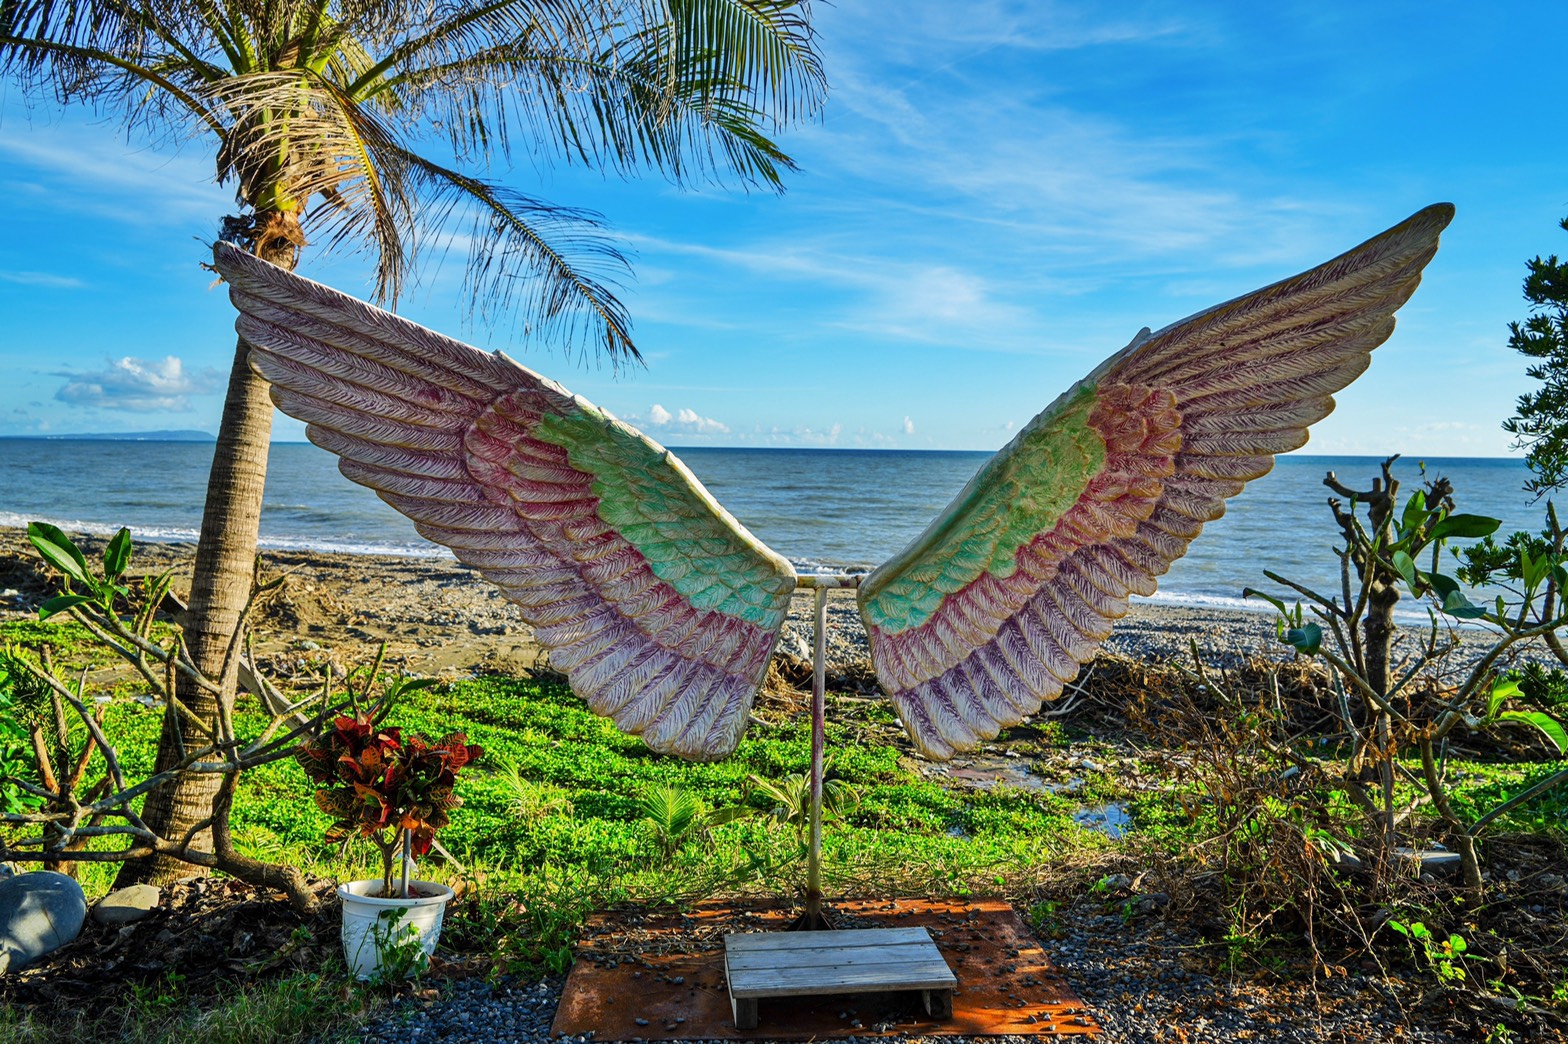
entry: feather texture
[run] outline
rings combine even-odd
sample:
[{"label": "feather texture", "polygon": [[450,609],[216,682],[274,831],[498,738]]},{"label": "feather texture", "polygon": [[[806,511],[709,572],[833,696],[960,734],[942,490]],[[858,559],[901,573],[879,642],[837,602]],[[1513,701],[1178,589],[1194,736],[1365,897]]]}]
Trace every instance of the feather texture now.
[{"label": "feather texture", "polygon": [[1454,209],[1435,205],[1331,262],[1138,338],[1046,409],[986,465],[921,537],[866,578],[857,593],[877,673],[917,748],[938,760],[974,747],[1057,697],[1127,609],[1127,596],[1153,594],[1157,579],[1246,482],[1270,471],[1274,455],[1306,444],[1308,426],[1333,410],[1333,396],[1367,368],[1371,352],[1393,332],[1393,313],[1412,295]]},{"label": "feather texture", "polygon": [[214,256],[240,314],[237,326],[281,410],[306,422],[309,439],[339,456],[343,475],[368,487],[503,590],[589,706],[662,752],[703,760],[725,757],[737,746],[784,620],[796,578],[788,562],[764,546],[716,503],[678,459],[625,424],[501,354],[486,354],[219,243]]}]

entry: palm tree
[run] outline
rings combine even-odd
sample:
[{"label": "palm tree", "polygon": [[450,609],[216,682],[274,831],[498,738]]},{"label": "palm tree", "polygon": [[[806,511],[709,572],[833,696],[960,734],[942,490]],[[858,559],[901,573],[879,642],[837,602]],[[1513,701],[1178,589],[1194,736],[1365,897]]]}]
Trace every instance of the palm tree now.
[{"label": "palm tree", "polygon": [[[776,190],[793,164],[768,135],[816,112],[826,88],[811,26],[810,0],[0,0],[0,69],[31,93],[87,104],[158,140],[198,137],[214,145],[218,180],[235,185],[240,213],[224,218],[222,237],[290,270],[309,241],[359,250],[374,259],[378,300],[394,305],[418,257],[468,236],[467,292],[486,318],[517,309],[529,336],[599,353],[616,363],[639,359],[625,311],[610,286],[627,265],[593,214],[548,203],[467,171],[518,152],[628,173],[651,167],[676,182],[725,177]],[[197,717],[210,719],[235,692],[241,625],[251,590],[272,412],[266,382],[250,370],[244,341],[236,349],[207,496],[184,635],[196,662],[226,694],[215,699],[194,686],[179,695]],[[142,818],[164,837],[178,838],[212,814],[215,778],[194,776],[151,792]],[[165,717],[158,768],[172,764],[193,727],[171,710]],[[160,880],[189,869],[167,861],[125,865],[120,880]]]}]

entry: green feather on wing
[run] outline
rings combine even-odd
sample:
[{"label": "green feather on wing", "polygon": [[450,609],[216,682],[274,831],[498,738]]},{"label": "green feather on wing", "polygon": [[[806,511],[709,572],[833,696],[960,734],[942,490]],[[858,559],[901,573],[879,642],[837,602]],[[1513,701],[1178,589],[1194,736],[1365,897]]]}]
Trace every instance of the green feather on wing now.
[{"label": "green feather on wing", "polygon": [[693,607],[736,617],[771,631],[782,625],[796,580],[788,562],[760,542],[713,499],[677,457],[651,443],[643,435],[579,399],[578,410],[542,417],[533,437],[564,448],[573,468],[592,475],[598,516],[646,558],[653,573],[689,600]]},{"label": "green feather on wing", "polygon": [[1077,386],[1023,428],[1009,449],[988,461],[948,508],[915,541],[862,582],[858,600],[866,619],[884,633],[897,634],[927,622],[947,597],[968,587],[985,574],[1007,578],[1017,569],[1017,551],[1052,526],[1077,502],[1090,478],[1104,469],[1105,447],[1102,438],[1087,423],[1096,398],[1092,385]]}]

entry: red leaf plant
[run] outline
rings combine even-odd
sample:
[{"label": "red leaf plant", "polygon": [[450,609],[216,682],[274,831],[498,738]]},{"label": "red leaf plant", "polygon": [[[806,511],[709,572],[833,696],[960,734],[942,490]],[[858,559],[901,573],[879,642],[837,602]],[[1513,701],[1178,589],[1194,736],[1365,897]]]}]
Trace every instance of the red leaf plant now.
[{"label": "red leaf plant", "polygon": [[432,743],[421,735],[402,736],[400,728],[382,726],[370,714],[336,717],[331,730],[303,745],[295,756],[309,778],[322,786],[315,794],[316,805],[334,820],[324,836],[328,842],[340,842],[356,835],[370,839],[383,855],[382,896],[393,895],[393,867],[406,832],[413,855],[423,856],[430,850],[436,831],[450,823],[449,813],[463,803],[453,791],[457,772],[483,754],[480,746],[467,744],[465,733],[454,733]]}]

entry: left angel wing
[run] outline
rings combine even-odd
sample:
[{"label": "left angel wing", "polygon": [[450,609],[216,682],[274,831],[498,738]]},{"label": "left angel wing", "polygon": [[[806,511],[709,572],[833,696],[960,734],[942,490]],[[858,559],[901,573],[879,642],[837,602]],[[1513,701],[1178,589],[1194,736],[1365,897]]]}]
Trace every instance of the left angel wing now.
[{"label": "left angel wing", "polygon": [[727,756],[738,744],[788,610],[796,579],[793,568],[720,507],[677,458],[629,426],[503,355],[485,353],[219,243],[214,258],[238,310],[238,333],[251,347],[251,365],[272,383],[272,399],[286,414],[306,421],[309,440],[341,457],[339,469],[414,521],[419,532],[477,569],[514,601],[579,697],[656,750],[703,761]]},{"label": "left angel wing", "polygon": [[1367,369],[1371,351],[1392,334],[1395,312],[1413,293],[1454,208],[1439,203],[1326,264],[1138,338],[1055,401],[989,462],[918,539],[863,580],[857,593],[877,675],[918,749],[939,760],[978,745],[1059,695],[1127,611],[1129,594],[1150,595],[1160,577],[1245,483],[1272,470],[1274,455],[1306,444],[1308,426],[1333,411],[1333,396]]}]

